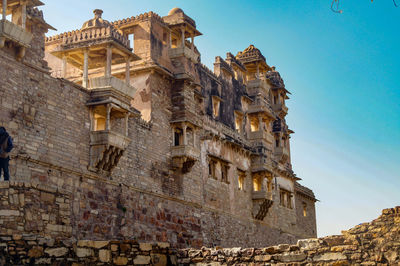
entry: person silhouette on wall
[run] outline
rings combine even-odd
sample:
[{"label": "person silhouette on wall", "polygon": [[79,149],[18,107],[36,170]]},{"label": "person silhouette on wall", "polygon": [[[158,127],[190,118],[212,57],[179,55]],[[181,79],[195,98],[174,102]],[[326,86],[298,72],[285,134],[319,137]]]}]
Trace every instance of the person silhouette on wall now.
[{"label": "person silhouette on wall", "polygon": [[7,132],[4,127],[0,127],[0,178],[3,171],[4,175],[4,181],[8,181],[9,179],[9,163],[10,157],[9,159],[9,154],[13,148],[13,143],[12,139]]}]

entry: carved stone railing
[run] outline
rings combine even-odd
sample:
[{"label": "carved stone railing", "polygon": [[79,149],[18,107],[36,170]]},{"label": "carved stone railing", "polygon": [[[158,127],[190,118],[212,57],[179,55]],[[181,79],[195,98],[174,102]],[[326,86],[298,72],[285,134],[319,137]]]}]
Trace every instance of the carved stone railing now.
[{"label": "carved stone railing", "polygon": [[191,49],[186,46],[182,46],[184,47],[172,48],[170,48],[169,51],[169,55],[172,60],[174,58],[185,57],[191,60],[195,63],[199,62],[198,61],[199,55],[196,53]]},{"label": "carved stone railing", "polygon": [[7,20],[0,20],[0,47],[4,46],[4,42],[5,40],[9,40],[15,42],[19,45],[20,45],[24,47],[30,47],[30,44],[33,37],[33,35],[20,26],[13,23]]},{"label": "carved stone railing", "polygon": [[261,155],[257,156],[253,156],[251,162],[251,171],[254,172],[258,172],[265,171],[272,172],[275,166],[270,154],[270,153],[266,155],[268,156],[263,156]]},{"label": "carved stone railing", "polygon": [[188,157],[194,159],[198,159],[199,155],[199,151],[195,147],[188,145],[181,145],[179,146],[173,146],[172,149],[172,157]]},{"label": "carved stone railing", "polygon": [[273,196],[272,192],[264,191],[266,190],[262,190],[260,191],[252,191],[252,199],[255,200],[261,200],[266,199],[273,200]]},{"label": "carved stone railing", "polygon": [[189,172],[195,162],[199,160],[199,150],[192,146],[188,145],[182,145],[178,146],[173,146],[171,151],[172,159],[172,167],[175,169],[181,169],[183,173]]},{"label": "carved stone railing", "polygon": [[253,141],[258,140],[256,141],[264,140],[270,143],[273,143],[274,139],[272,135],[266,131],[264,130],[259,130],[257,131],[249,132],[249,140],[251,141]]},{"label": "carved stone railing", "polygon": [[288,111],[288,109],[285,104],[281,103],[276,103],[278,104],[273,104],[272,107],[273,111],[278,112],[283,111],[285,113],[289,112]]},{"label": "carved stone railing", "polygon": [[103,131],[91,131],[90,136],[90,144],[93,145],[101,145],[114,146],[121,149],[126,149],[129,144],[131,140],[127,137],[123,135],[113,131],[105,130],[101,130]]},{"label": "carved stone railing", "polygon": [[281,147],[275,147],[274,150],[274,155],[278,161],[284,161],[288,159],[289,157],[289,152],[287,148]]},{"label": "carved stone railing", "polygon": [[249,80],[247,83],[247,90],[249,95],[251,96],[259,94],[262,91],[267,91],[267,84],[265,80],[264,79],[256,78],[257,79]]},{"label": "carved stone railing", "polygon": [[130,42],[127,36],[120,34],[117,30],[110,26],[106,28],[98,28],[79,30],[72,31],[49,37],[46,38],[46,42],[60,41],[62,45],[68,45],[81,42],[89,41],[93,41],[111,38],[125,47],[130,49]]},{"label": "carved stone railing", "polygon": [[96,90],[113,89],[119,92],[119,93],[133,98],[134,95],[136,91],[136,89],[125,82],[117,78],[110,76],[112,77],[101,77],[91,78],[90,80],[90,84],[89,89],[92,90]]}]

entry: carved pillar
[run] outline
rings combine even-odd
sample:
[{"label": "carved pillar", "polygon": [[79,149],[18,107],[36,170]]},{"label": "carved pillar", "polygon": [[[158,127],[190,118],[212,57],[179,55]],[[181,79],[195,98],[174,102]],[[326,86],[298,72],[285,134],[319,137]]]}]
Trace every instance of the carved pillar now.
[{"label": "carved pillar", "polygon": [[125,116],[125,136],[128,137],[129,135],[129,128],[128,124],[129,120],[129,113],[126,113]]},{"label": "carved pillar", "polygon": [[187,130],[187,125],[185,124],[184,123],[182,129],[183,127],[183,145],[187,145],[187,138],[186,134]]},{"label": "carved pillar", "polygon": [[7,4],[7,0],[2,0],[2,8],[3,6],[2,13],[2,20],[6,20],[6,16]]},{"label": "carved pillar", "polygon": [[129,86],[130,82],[130,57],[127,57],[126,59],[126,63],[125,76],[126,82]]},{"label": "carved pillar", "polygon": [[85,49],[83,53],[84,53],[84,57],[83,72],[83,77],[82,86],[86,88],[88,88],[88,58],[89,60],[88,51],[89,53],[88,49]]},{"label": "carved pillar", "polygon": [[94,110],[95,108],[93,107],[91,108],[90,109],[90,129],[91,131],[95,131],[96,129],[95,119],[94,114]]},{"label": "carved pillar", "polygon": [[66,55],[63,55],[62,61],[61,76],[62,78],[66,78],[67,70],[67,59]]},{"label": "carved pillar", "polygon": [[112,109],[111,104],[107,104],[106,109],[106,130],[108,130],[109,132],[110,128],[110,121],[111,107]]},{"label": "carved pillar", "polygon": [[170,31],[169,34],[169,48],[172,48],[172,31]]},{"label": "carved pillar", "polygon": [[172,126],[172,146],[175,146],[175,128],[176,127]]},{"label": "carved pillar", "polygon": [[106,77],[110,77],[111,75],[112,56],[112,45],[108,45],[106,49],[106,58],[105,75]]},{"label": "carved pillar", "polygon": [[185,30],[184,26],[181,30],[182,33],[181,34],[182,41],[181,42],[181,46],[184,47],[185,45]]},{"label": "carved pillar", "polygon": [[21,11],[21,24],[22,28],[24,28],[25,30],[26,26],[26,1],[24,1],[22,2]]},{"label": "carved pillar", "polygon": [[259,131],[263,131],[264,130],[263,123],[262,115],[260,114],[259,113],[258,118],[259,122],[258,120],[259,124]]}]

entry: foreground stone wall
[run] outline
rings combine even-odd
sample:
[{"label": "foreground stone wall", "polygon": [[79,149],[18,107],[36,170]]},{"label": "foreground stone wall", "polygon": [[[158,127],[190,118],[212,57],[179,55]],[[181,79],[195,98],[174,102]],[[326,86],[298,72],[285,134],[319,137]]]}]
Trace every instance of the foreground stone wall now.
[{"label": "foreground stone wall", "polygon": [[331,236],[318,239],[299,240],[296,245],[283,244],[264,248],[217,248],[188,249],[176,250],[171,248],[169,243],[162,242],[152,243],[139,243],[135,240],[102,241],[80,240],[73,238],[59,240],[49,237],[32,234],[9,234],[1,230],[0,239],[0,265],[32,264],[51,265],[171,265],[312,265],[400,265],[400,207],[390,209],[385,209],[379,218],[369,223],[364,223],[342,233],[344,235]]},{"label": "foreground stone wall", "polygon": [[241,248],[221,249],[223,248],[212,249],[204,248],[200,250],[192,249],[186,249],[178,251],[178,260],[179,264],[190,265],[232,265],[236,264],[269,265],[358,265],[399,265],[400,261],[400,207],[390,209],[385,209],[379,218],[369,223],[363,223],[347,231],[343,231],[343,235],[332,236],[316,239],[299,240],[296,245],[281,244],[281,245],[264,248]]}]

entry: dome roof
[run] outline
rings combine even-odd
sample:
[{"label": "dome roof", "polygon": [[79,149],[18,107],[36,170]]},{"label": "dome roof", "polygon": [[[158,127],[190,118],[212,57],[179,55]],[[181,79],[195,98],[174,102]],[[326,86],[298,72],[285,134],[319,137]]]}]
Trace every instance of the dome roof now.
[{"label": "dome roof", "polygon": [[81,29],[100,28],[107,27],[111,26],[111,23],[106,20],[104,20],[102,19],[102,15],[103,11],[99,9],[95,9],[93,12],[94,14],[94,18],[89,20],[84,23]]},{"label": "dome roof", "polygon": [[184,13],[183,10],[177,7],[174,7],[176,8],[172,8],[169,12],[168,15],[172,15],[180,13]]}]

